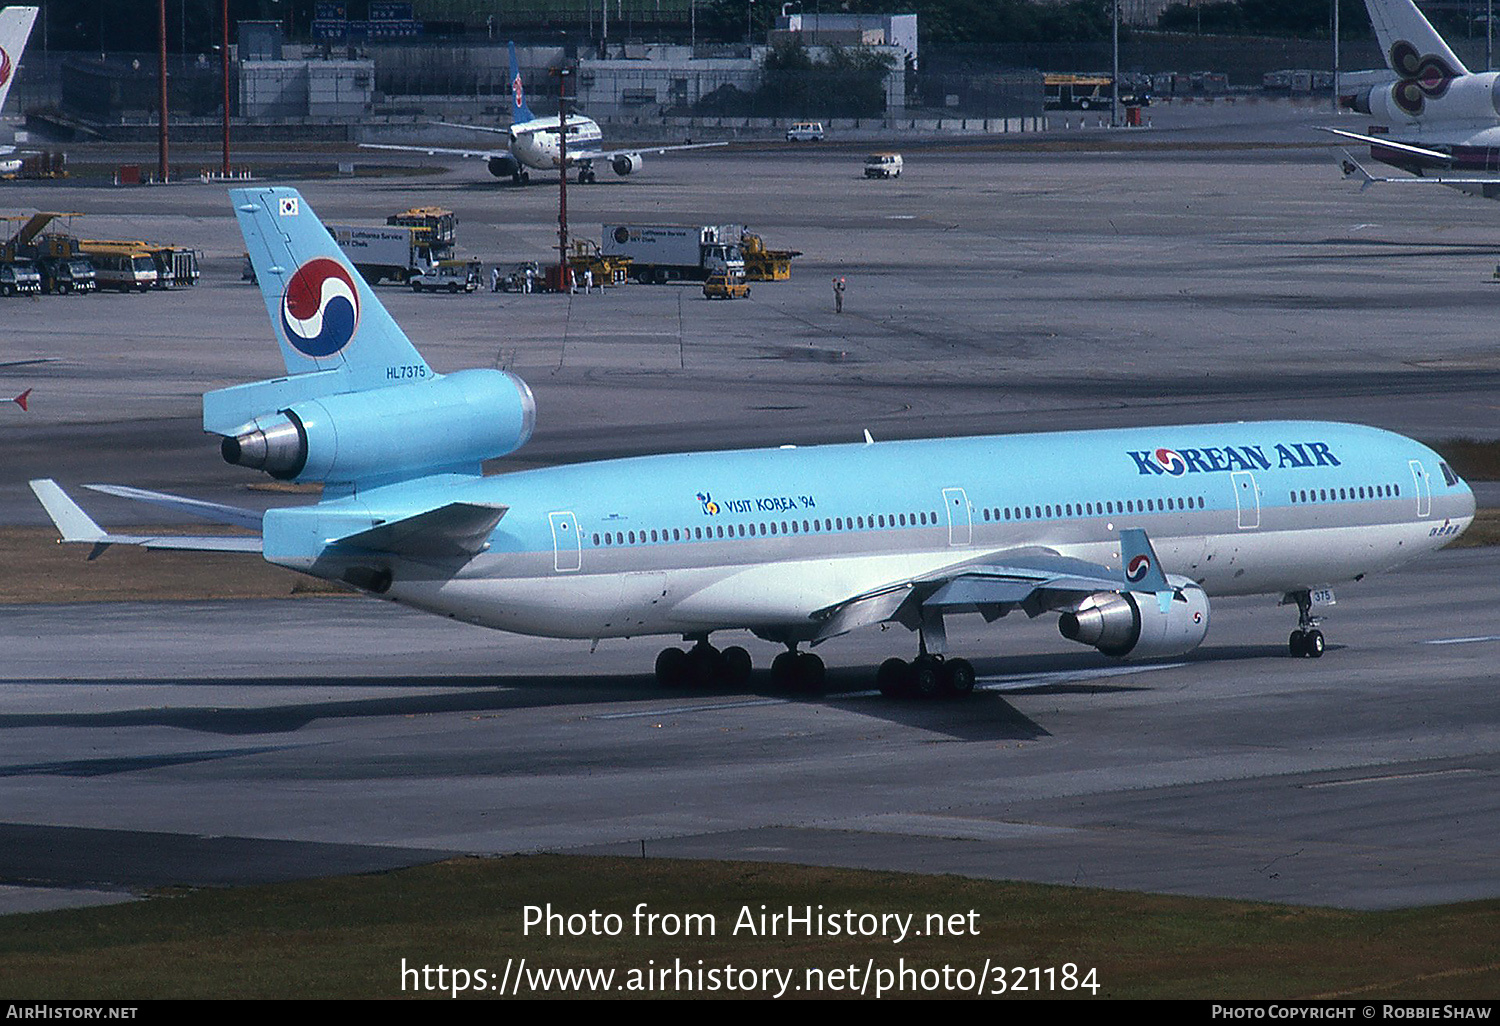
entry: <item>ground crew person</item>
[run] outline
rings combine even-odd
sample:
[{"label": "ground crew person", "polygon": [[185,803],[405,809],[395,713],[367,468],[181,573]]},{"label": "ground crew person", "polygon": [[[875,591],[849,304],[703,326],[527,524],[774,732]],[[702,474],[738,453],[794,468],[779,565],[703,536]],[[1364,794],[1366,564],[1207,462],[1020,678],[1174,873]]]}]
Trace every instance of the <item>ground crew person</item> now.
[{"label": "ground crew person", "polygon": [[492,267],[490,276],[491,284],[491,292],[498,292],[500,289],[500,270],[497,265],[496,267]]},{"label": "ground crew person", "polygon": [[525,284],[524,288],[527,295],[533,292],[533,282],[534,272],[529,265],[525,271]]},{"label": "ground crew person", "polygon": [[833,288],[835,301],[836,313],[842,313],[843,303],[843,299],[845,288],[845,279],[841,277],[833,279]]}]

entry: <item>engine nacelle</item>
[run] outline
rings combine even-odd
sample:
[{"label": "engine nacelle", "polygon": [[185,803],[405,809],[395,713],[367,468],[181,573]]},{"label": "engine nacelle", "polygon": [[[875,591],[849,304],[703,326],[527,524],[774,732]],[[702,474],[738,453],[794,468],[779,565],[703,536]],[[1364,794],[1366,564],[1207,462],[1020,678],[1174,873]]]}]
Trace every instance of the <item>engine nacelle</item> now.
[{"label": "engine nacelle", "polygon": [[643,163],[643,157],[637,153],[618,154],[611,158],[611,168],[618,176],[626,176],[640,169]]},{"label": "engine nacelle", "polygon": [[493,156],[488,159],[487,166],[490,174],[498,178],[514,177],[521,169],[520,162],[513,156],[506,155],[502,156]]},{"label": "engine nacelle", "polygon": [[1428,80],[1402,79],[1393,83],[1378,85],[1355,95],[1354,109],[1392,125],[1454,121],[1482,123],[1492,122],[1500,109],[1500,75],[1491,72],[1473,74],[1452,78],[1438,76]]},{"label": "engine nacelle", "polygon": [[1062,614],[1059,621],[1059,632],[1067,639],[1094,646],[1104,654],[1116,657],[1147,658],[1182,655],[1198,647],[1206,635],[1209,625],[1209,602],[1202,588],[1187,578],[1169,574],[1168,581],[1175,591],[1164,613],[1155,596],[1148,593],[1121,592],[1099,592],[1085,598],[1075,610]]},{"label": "engine nacelle", "polygon": [[1372,97],[1376,92],[1388,89],[1390,86],[1380,86],[1361,89],[1352,94],[1347,94],[1340,97],[1340,108],[1367,115],[1372,113]]},{"label": "engine nacelle", "polygon": [[226,462],[263,470],[282,480],[348,482],[449,471],[474,472],[482,461],[510,453],[530,439],[535,423],[535,402],[529,387],[518,377],[506,371],[472,368],[420,383],[331,395],[297,402],[283,411],[256,418],[251,429],[223,440],[221,450]]}]

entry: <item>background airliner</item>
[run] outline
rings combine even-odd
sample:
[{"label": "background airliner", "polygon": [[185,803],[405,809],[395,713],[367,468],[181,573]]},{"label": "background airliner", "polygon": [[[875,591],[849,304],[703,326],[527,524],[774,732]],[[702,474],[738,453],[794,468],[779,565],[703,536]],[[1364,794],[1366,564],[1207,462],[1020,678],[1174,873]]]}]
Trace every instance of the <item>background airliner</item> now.
[{"label": "background airliner", "polygon": [[1394,80],[1365,88],[1343,101],[1375,120],[1366,134],[1328,127],[1321,130],[1370,144],[1370,157],[1408,172],[1415,177],[1381,177],[1370,174],[1351,155],[1342,166],[1346,175],[1359,174],[1367,185],[1374,182],[1444,185],[1487,198],[1500,198],[1500,72],[1470,73],[1411,0],[1364,0]]},{"label": "background airliner", "polygon": [[239,537],[121,536],[103,531],[50,479],[31,484],[67,542],[259,553],[273,563],[449,618],[526,634],[572,639],[674,634],[695,645],[662,650],[655,669],[663,683],[748,680],[752,660],[745,647],[713,648],[711,635],[738,627],[785,648],[770,667],[777,684],[813,688],[823,679],[822,660],[804,649],[864,626],[894,622],[918,633],[918,657],[882,664],[878,684],[889,694],[964,693],[974,686],[974,668],[963,658],[946,658],[946,618],[1058,612],[1062,636],[1118,657],[1170,656],[1194,650],[1209,631],[1209,596],[1272,593],[1300,610],[1288,647],[1295,656],[1323,653],[1317,613],[1333,602],[1329,586],[1397,566],[1447,543],[1473,519],[1474,496],[1432,450],[1410,439],[1371,427],[1315,421],[1228,423],[659,455],[481,476],[481,463],[520,448],[532,434],[536,411],[529,387],[509,372],[476,368],[439,376],[423,359],[295,190],[267,187],[230,192],[286,367],[286,376],[205,393],[204,424],[228,461],[286,480],[324,483],[321,502],[260,512],[129,488],[89,486],[253,531]]},{"label": "background airliner", "polygon": [[[510,177],[515,185],[529,182],[529,170],[559,169],[562,163],[561,114],[538,118],[526,103],[514,42],[509,47],[512,99],[512,124],[507,128],[453,123],[453,127],[508,136],[508,143],[505,149],[468,149],[377,144],[361,144],[365,148],[452,155],[486,160],[488,169],[494,177]],[[643,163],[642,153],[657,154],[674,151],[725,146],[722,142],[611,150],[601,149],[602,131],[596,122],[582,115],[569,113],[566,126],[568,167],[576,167],[580,184],[596,181],[595,161],[607,162],[616,175],[625,176],[639,170]]]},{"label": "background airliner", "polygon": [[[4,110],[5,103],[14,80],[33,24],[39,9],[35,7],[12,6],[0,9],[0,113]],[[21,161],[13,156],[16,152],[15,145],[0,145],[0,174],[13,173],[21,167]]]}]

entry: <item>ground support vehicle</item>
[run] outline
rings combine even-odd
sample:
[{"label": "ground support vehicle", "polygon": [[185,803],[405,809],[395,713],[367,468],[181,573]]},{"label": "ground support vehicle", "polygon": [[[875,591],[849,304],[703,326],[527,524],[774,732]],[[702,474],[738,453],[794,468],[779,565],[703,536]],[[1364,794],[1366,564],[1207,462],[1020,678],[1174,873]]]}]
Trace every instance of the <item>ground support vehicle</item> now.
[{"label": "ground support vehicle", "polygon": [[730,273],[720,272],[712,275],[703,283],[703,293],[706,299],[734,299],[745,298],[750,295],[751,287],[743,274],[738,275]]},{"label": "ground support vehicle", "polygon": [[619,286],[627,283],[633,261],[631,257],[616,255],[607,256],[603,254],[599,245],[588,239],[574,239],[568,261],[573,270],[575,278],[581,283],[584,279],[585,272],[592,272],[592,282],[598,286]]},{"label": "ground support vehicle", "polygon": [[630,258],[629,274],[638,281],[662,284],[675,280],[703,281],[713,273],[725,271],[743,273],[746,265],[740,248],[741,225],[688,226],[672,225],[607,224],[603,226],[601,256],[612,258]]},{"label": "ground support vehicle", "polygon": [[745,267],[745,276],[751,281],[780,281],[789,279],[792,259],[803,254],[799,250],[773,250],[766,247],[762,238],[757,234],[741,230],[740,245]]},{"label": "ground support vehicle", "polygon": [[443,291],[451,293],[472,292],[481,287],[482,279],[482,267],[478,260],[451,259],[438,261],[429,268],[410,278],[410,285],[414,292],[433,291]]},{"label": "ground support vehicle", "polygon": [[42,290],[42,278],[34,263],[24,258],[0,262],[0,296],[8,296],[20,294],[39,294]]}]

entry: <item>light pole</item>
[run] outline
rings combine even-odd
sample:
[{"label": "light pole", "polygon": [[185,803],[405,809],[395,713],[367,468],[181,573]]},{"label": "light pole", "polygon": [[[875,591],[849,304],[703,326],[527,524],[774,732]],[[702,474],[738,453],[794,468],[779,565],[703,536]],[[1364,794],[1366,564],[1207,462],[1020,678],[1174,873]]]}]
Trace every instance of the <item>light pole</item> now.
[{"label": "light pole", "polygon": [[1333,11],[1332,18],[1333,53],[1333,85],[1331,107],[1334,114],[1338,114],[1340,67],[1340,35],[1339,0],[1332,0]]},{"label": "light pole", "polygon": [[1113,0],[1112,7],[1112,86],[1111,127],[1116,128],[1120,126],[1120,119],[1119,96],[1120,91],[1119,78],[1119,22],[1120,0]]},{"label": "light pole", "polygon": [[755,0],[747,0],[747,46],[753,46],[753,34],[752,19],[753,7]]}]

